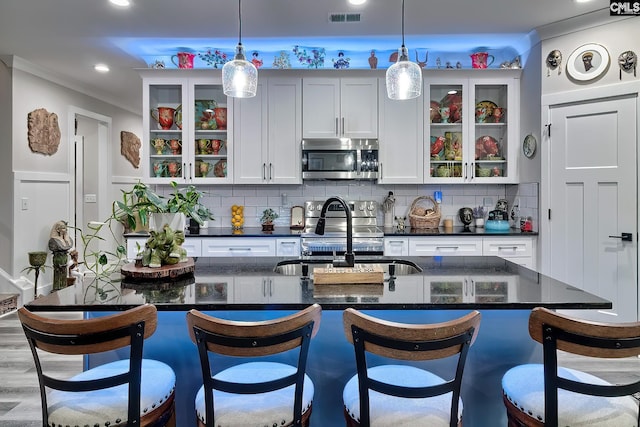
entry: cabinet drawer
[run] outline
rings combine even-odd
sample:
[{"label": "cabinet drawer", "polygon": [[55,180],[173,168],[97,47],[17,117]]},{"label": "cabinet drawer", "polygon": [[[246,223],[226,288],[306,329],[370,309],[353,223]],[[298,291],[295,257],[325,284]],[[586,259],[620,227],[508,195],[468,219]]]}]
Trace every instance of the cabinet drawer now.
[{"label": "cabinet drawer", "polygon": [[457,239],[437,238],[409,238],[409,256],[469,256],[482,255],[482,239],[470,238],[465,237]]},{"label": "cabinet drawer", "polygon": [[276,243],[275,239],[265,238],[213,238],[203,240],[202,249],[202,256],[207,257],[232,257],[241,256],[248,257],[271,256],[275,256],[276,252]]},{"label": "cabinet drawer", "polygon": [[533,254],[533,244],[532,239],[528,238],[523,239],[521,238],[493,238],[485,237],[483,240],[483,255],[488,256],[499,256],[504,258],[519,257],[531,257]]},{"label": "cabinet drawer", "polygon": [[384,256],[408,256],[408,238],[384,237]]},{"label": "cabinet drawer", "polygon": [[186,238],[182,246],[187,252],[187,256],[192,257],[200,257],[202,254],[202,240],[198,238]]},{"label": "cabinet drawer", "polygon": [[289,256],[296,257],[300,256],[301,249],[300,242],[300,238],[284,238],[276,240],[276,256]]}]

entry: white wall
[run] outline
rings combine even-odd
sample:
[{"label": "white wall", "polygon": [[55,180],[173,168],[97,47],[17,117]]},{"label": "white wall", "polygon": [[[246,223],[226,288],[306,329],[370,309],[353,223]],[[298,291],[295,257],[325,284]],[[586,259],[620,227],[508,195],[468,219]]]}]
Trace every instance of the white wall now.
[{"label": "white wall", "polygon": [[[575,90],[587,87],[602,86],[637,80],[640,76],[634,77],[632,73],[622,73],[621,80],[617,61],[619,54],[630,49],[640,55],[640,22],[638,18],[631,18],[564,35],[543,40],[541,46],[542,61],[539,70],[542,81],[542,95]],[[585,82],[573,81],[568,77],[566,69],[567,60],[573,51],[579,47],[589,43],[596,43],[605,47],[609,54],[611,62],[606,73],[597,79]],[[547,68],[545,62],[548,53],[555,49],[561,50],[562,56],[562,69],[560,74],[552,71],[547,77]]]},{"label": "white wall", "polygon": [[12,97],[11,80],[11,70],[0,60],[0,147],[3,153],[0,157],[0,195],[4,202],[0,204],[0,269],[8,271],[11,265],[12,259],[11,243],[13,239],[13,203],[14,199],[13,184],[13,177],[11,164],[12,150],[12,144],[11,131],[12,127],[11,116],[11,101]]},{"label": "white wall", "polygon": [[[12,70],[13,99],[11,107],[12,127],[12,169],[16,174],[13,182],[14,200],[13,212],[15,216],[11,225],[15,232],[15,236],[9,245],[14,258],[8,267],[8,273],[16,278],[27,263],[27,251],[46,250],[50,229],[54,222],[61,219],[73,222],[73,208],[72,204],[74,167],[71,152],[70,139],[73,135],[73,128],[69,129],[69,110],[71,106],[112,118],[112,127],[108,141],[108,158],[99,160],[111,165],[109,177],[117,175],[119,180],[134,181],[141,174],[120,153],[120,130],[127,130],[140,136],[142,127],[141,117],[115,106],[106,103],[40,77],[37,71],[31,72],[28,62],[19,61]],[[58,115],[61,137],[59,149],[55,154],[48,156],[31,152],[28,146],[27,133],[27,114],[38,108],[44,108]],[[112,200],[120,191],[110,185],[108,199]],[[28,198],[29,210],[21,210],[21,198]],[[101,212],[105,217],[109,212]]]}]

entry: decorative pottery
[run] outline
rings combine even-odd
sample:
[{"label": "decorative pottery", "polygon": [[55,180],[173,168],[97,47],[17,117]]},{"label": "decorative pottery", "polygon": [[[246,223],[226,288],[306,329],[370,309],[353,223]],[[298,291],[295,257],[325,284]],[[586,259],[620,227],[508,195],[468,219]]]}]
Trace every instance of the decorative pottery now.
[{"label": "decorative pottery", "polygon": [[224,140],[214,139],[212,140],[211,141],[211,146],[212,154],[217,155],[218,155],[222,147],[223,149],[224,145]]},{"label": "decorative pottery", "polygon": [[173,155],[177,155],[181,154],[181,144],[180,140],[176,139],[173,139],[169,141],[169,146],[171,150]]},{"label": "decorative pottery", "polygon": [[214,166],[214,176],[222,178],[227,176],[227,161],[225,160],[219,160]]},{"label": "decorative pottery", "polygon": [[471,208],[467,207],[462,207],[464,208],[460,208],[458,212],[458,216],[460,220],[466,229],[473,221],[473,211]]},{"label": "decorative pottery", "polygon": [[209,173],[210,169],[213,165],[211,163],[203,161],[202,160],[199,164],[199,168],[200,176],[203,177],[207,177],[207,176]]},{"label": "decorative pottery", "polygon": [[460,92],[453,94],[448,94],[441,99],[440,106],[448,106],[450,109],[450,123],[456,123],[461,122],[462,118],[462,94]]},{"label": "decorative pottery", "polygon": [[181,172],[181,166],[179,162],[170,162],[167,164],[168,170],[170,177],[174,178],[179,176]]},{"label": "decorative pottery", "polygon": [[217,125],[217,128],[222,130],[226,129],[227,125],[227,108],[225,107],[218,107],[213,109],[215,121]]},{"label": "decorative pottery", "polygon": [[174,115],[174,122],[176,126],[178,129],[182,129],[182,106],[181,104],[176,107]]},{"label": "decorative pottery", "polygon": [[200,154],[204,155],[209,154],[210,154],[211,140],[205,139],[200,139],[197,141]]},{"label": "decorative pottery", "polygon": [[158,123],[162,130],[167,130],[171,128],[174,122],[175,109],[170,107],[158,107],[151,110],[151,115]]},{"label": "decorative pottery", "polygon": [[184,69],[192,69],[194,66],[194,60],[195,54],[187,52],[178,52],[177,55],[173,55],[171,58],[172,63],[179,68]]},{"label": "decorative pottery", "polygon": [[162,161],[157,161],[153,163],[153,167],[154,175],[157,177],[161,177],[166,176],[166,172],[167,168],[166,164]]},{"label": "decorative pottery", "polygon": [[439,111],[440,107],[440,103],[436,101],[431,100],[430,103],[430,119],[431,123],[440,123],[441,119],[440,113]]},{"label": "decorative pottery", "polygon": [[214,130],[218,128],[215,118],[214,114],[214,110],[217,106],[216,101],[212,100],[195,100],[195,128],[205,130]]},{"label": "decorative pottery", "polygon": [[478,52],[470,55],[472,62],[472,68],[479,69],[485,69],[489,67],[493,63],[495,59],[493,55],[491,55],[486,52]]},{"label": "decorative pottery", "polygon": [[440,107],[439,114],[441,118],[441,123],[449,123],[450,113],[450,107],[446,106]]},{"label": "decorative pottery", "polygon": [[165,140],[161,138],[157,138],[153,140],[153,145],[156,151],[156,154],[160,155],[163,154],[165,144],[166,144]]}]

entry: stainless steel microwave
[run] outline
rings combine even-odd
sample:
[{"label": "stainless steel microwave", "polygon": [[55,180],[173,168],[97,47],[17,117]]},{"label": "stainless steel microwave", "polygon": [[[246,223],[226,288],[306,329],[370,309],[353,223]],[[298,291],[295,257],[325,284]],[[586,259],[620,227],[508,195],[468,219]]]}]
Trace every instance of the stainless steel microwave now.
[{"label": "stainless steel microwave", "polygon": [[378,139],[362,139],[337,138],[333,139],[303,139],[302,144],[302,179],[312,180],[333,179],[337,180],[341,179],[374,180],[378,178],[379,163],[378,158]]}]

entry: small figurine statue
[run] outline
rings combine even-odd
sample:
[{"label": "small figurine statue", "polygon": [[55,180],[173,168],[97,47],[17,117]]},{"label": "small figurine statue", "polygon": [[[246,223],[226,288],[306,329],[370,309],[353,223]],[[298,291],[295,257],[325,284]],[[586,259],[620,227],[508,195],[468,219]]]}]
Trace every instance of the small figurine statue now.
[{"label": "small figurine statue", "polygon": [[368,60],[369,65],[371,69],[377,69],[378,59],[375,55],[375,50],[371,50],[369,59]]},{"label": "small figurine statue", "polygon": [[56,222],[53,226],[50,233],[50,238],[48,244],[48,248],[52,251],[53,255],[52,261],[54,273],[53,282],[53,291],[65,288],[67,285],[67,276],[68,254],[73,245],[73,239],[68,235],[67,228],[67,222],[61,220]]},{"label": "small figurine statue", "polygon": [[398,231],[404,231],[406,226],[405,224],[406,220],[406,216],[402,217],[400,217],[396,216],[395,219],[397,221],[397,225],[396,227]]}]

